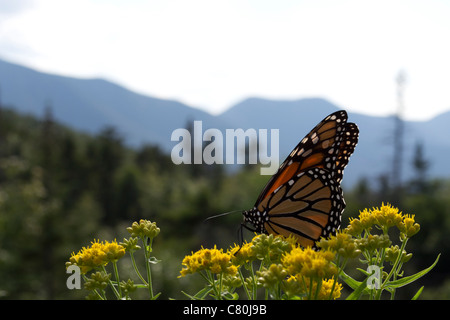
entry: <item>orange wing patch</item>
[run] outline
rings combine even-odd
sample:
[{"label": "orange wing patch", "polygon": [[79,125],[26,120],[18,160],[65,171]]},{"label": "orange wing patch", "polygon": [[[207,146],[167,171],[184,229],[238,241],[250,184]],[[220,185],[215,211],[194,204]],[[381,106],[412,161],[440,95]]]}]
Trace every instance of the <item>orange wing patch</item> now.
[{"label": "orange wing patch", "polygon": [[282,171],[278,177],[276,179],[269,190],[266,193],[264,198],[263,199],[265,198],[278,188],[278,187],[282,185],[291,179],[296,173],[299,166],[299,162],[294,162]]}]

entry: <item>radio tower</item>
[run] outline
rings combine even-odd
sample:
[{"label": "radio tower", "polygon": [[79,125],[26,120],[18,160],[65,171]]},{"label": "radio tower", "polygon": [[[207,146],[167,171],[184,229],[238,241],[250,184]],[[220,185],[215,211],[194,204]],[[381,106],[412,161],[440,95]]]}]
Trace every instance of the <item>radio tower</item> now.
[{"label": "radio tower", "polygon": [[403,139],[404,131],[403,114],[405,106],[404,105],[404,89],[406,80],[406,76],[404,70],[400,70],[396,78],[397,92],[397,111],[395,116],[394,141],[393,173],[393,177],[394,199],[397,202],[401,202],[402,178],[401,172],[402,173],[403,147]]}]

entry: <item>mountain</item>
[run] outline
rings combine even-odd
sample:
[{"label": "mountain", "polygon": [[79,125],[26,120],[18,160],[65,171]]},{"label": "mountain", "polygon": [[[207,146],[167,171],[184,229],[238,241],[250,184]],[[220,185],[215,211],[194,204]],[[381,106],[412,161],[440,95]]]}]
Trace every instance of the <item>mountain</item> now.
[{"label": "mountain", "polygon": [[[138,146],[144,143],[157,144],[169,153],[178,142],[171,140],[171,134],[176,129],[192,126],[194,120],[203,120],[203,131],[209,128],[215,128],[222,132],[225,137],[225,129],[279,129],[280,163],[300,140],[326,115],[343,108],[323,99],[316,98],[287,101],[250,98],[240,102],[221,114],[216,116],[176,101],[160,99],[139,94],[103,79],[79,79],[43,73],[25,67],[0,60],[0,85],[1,101],[3,105],[12,107],[19,111],[39,116],[43,115],[47,106],[51,106],[54,118],[59,121],[76,129],[96,134],[106,126],[114,126],[124,138],[125,143],[131,146]],[[344,184],[352,185],[361,177],[366,177],[371,181],[376,181],[381,174],[389,174],[392,165],[394,151],[393,138],[395,121],[393,117],[375,117],[349,112],[349,121],[357,123],[360,129],[360,140],[350,164],[346,169]],[[450,177],[450,167],[447,163],[450,158],[450,125],[450,111],[428,121],[404,121],[404,151],[402,174],[404,178],[413,178],[412,161],[416,144],[421,143],[424,147],[425,157],[430,160],[429,174],[433,177]]]},{"label": "mountain", "polygon": [[43,73],[24,67],[0,60],[0,85],[2,104],[13,106],[16,110],[38,116],[42,116],[46,107],[51,106],[54,118],[59,121],[74,128],[91,133],[97,133],[106,126],[115,126],[123,136],[128,144],[135,146],[145,143],[152,143],[164,146],[170,141],[170,135],[174,129],[186,126],[187,121],[191,121],[191,119],[202,120],[214,127],[224,127],[219,119],[203,111],[175,101],[159,99],[138,94],[103,79],[79,79]]},{"label": "mountain", "polygon": [[[280,128],[280,157],[282,161],[301,139],[321,120],[327,115],[343,108],[323,99],[315,98],[290,101],[282,100],[270,100],[255,98],[249,98],[239,103],[219,116],[228,121],[234,120],[238,125],[244,128]],[[371,182],[376,184],[381,175],[392,176],[392,171],[395,148],[394,143],[395,117],[378,117],[349,112],[349,121],[357,124],[360,131],[359,142],[344,175],[343,185],[353,185],[360,177],[365,177]],[[450,167],[448,163],[450,156],[450,125],[450,111],[427,121],[404,121],[403,148],[401,175],[403,179],[414,179],[413,160],[417,144],[422,144],[425,157],[429,164],[428,173],[430,177],[450,177]]]},{"label": "mountain", "polygon": [[[250,98],[236,105],[220,116],[229,121],[236,119],[238,126],[254,128],[280,128],[280,156],[282,161],[296,145],[313,127],[327,115],[343,108],[337,106],[326,100],[317,98],[288,101],[281,101]],[[344,184],[354,184],[360,176],[374,179],[391,168],[393,148],[389,141],[393,139],[389,134],[394,131],[394,118],[367,116],[349,112],[349,121],[357,123],[360,130],[359,142],[355,152],[352,156],[351,163],[346,169]],[[409,175],[411,170],[407,170]]]}]

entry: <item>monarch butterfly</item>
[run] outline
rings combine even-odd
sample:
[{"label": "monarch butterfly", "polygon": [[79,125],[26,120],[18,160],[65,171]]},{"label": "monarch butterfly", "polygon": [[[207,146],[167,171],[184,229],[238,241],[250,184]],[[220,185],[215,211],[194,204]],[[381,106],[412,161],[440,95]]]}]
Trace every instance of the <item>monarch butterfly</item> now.
[{"label": "monarch butterfly", "polygon": [[299,245],[305,247],[309,246],[315,248],[315,242],[336,232],[340,226],[342,213],[346,205],[340,183],[343,177],[343,171],[358,141],[359,133],[358,127],[353,123],[347,123],[347,112],[342,110],[331,114],[324,119],[304,138],[297,145],[269,181],[259,196],[253,208],[243,212],[244,222],[240,225],[254,232],[286,236],[293,235]]}]

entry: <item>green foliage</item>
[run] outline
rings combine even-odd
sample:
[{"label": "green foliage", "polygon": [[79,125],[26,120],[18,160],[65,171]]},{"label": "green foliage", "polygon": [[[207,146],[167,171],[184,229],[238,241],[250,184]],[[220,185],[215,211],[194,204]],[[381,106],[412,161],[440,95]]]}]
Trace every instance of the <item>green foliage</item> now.
[{"label": "green foliage", "polygon": [[[134,222],[127,230],[132,237],[118,244],[117,241],[110,242],[106,241],[94,241],[91,246],[82,248],[77,254],[73,253],[68,262],[66,262],[66,268],[77,267],[84,280],[84,288],[90,292],[86,298],[93,300],[104,300],[108,299],[108,293],[106,289],[109,287],[113,297],[119,300],[128,300],[132,297],[129,295],[138,289],[144,289],[148,294],[149,299],[154,300],[158,298],[160,293],[154,295],[151,266],[161,262],[152,255],[153,247],[152,249],[153,239],[161,232],[156,223],[142,219],[138,222]],[[120,275],[117,262],[127,254],[129,255],[134,271],[140,283],[136,283],[130,278],[123,280],[123,274]],[[145,274],[141,271],[136,263],[135,252],[139,251],[142,249],[144,258]],[[108,264],[112,265],[111,273],[107,269]]]},{"label": "green foliage", "polygon": [[[405,264],[411,260],[412,254],[406,251],[406,242],[420,231],[420,225],[414,220],[414,216],[400,213],[398,209],[388,205],[384,205],[380,208],[362,211],[357,219],[351,219],[348,227],[327,239],[323,238],[316,244],[321,250],[299,247],[294,238],[262,234],[256,235],[252,240],[240,246],[236,244],[227,250],[219,249],[215,244],[212,249],[204,248],[185,256],[181,263],[179,279],[193,274],[200,275],[203,281],[196,281],[204,286],[194,295],[183,291],[185,297],[194,300],[214,299],[218,300],[257,299],[296,300],[328,300],[341,298],[343,283],[347,284],[351,291],[345,298],[349,300],[366,299],[381,299],[383,292],[389,293],[391,300],[395,298],[396,291],[415,282],[428,273],[437,265],[440,254],[431,266],[412,275],[406,275],[403,268]],[[78,279],[83,276],[85,289],[90,291],[89,299],[108,299],[107,288],[113,293],[108,296],[118,299],[131,299],[138,288],[149,292],[147,298],[156,300],[162,293],[154,294],[153,290],[152,269],[162,261],[153,256],[153,240],[161,233],[155,222],[142,219],[126,229],[132,237],[121,242],[95,241],[91,242],[91,246],[83,247],[77,254],[73,253],[66,265],[67,269],[78,268]],[[137,281],[130,278],[124,280],[128,275],[120,271],[117,262],[125,256],[129,254]],[[135,255],[142,247],[144,254],[145,275],[136,262]],[[362,282],[347,274],[351,271],[359,271],[363,277]],[[412,297],[413,301],[418,299],[423,290],[423,285]],[[363,270],[350,262],[358,262],[368,267]],[[389,229],[395,229],[400,233],[391,240],[392,233]],[[111,272],[107,272],[107,264],[113,265]]]},{"label": "green foliage", "polygon": [[[258,190],[261,186],[253,187],[257,174],[224,176],[221,167],[199,166],[193,173],[192,168],[174,165],[169,156],[156,147],[144,146],[136,150],[125,147],[120,136],[113,128],[107,128],[95,136],[73,131],[53,120],[50,108],[42,120],[29,116],[20,115],[11,110],[0,108],[0,298],[17,299],[49,299],[81,297],[67,289],[65,282],[67,276],[61,267],[67,259],[67,253],[86,245],[86,239],[106,238],[131,221],[143,218],[157,219],[166,232],[157,250],[167,263],[164,267],[157,265],[155,271],[161,280],[159,284],[169,290],[165,290],[166,298],[171,296],[170,287],[179,286],[176,276],[179,257],[201,244],[209,241],[230,242],[237,240],[235,231],[242,218],[239,213],[204,223],[205,218],[218,213],[248,207],[256,195],[239,193],[235,185],[239,185],[248,190]],[[191,286],[188,280],[184,285]]]},{"label": "green foliage", "polygon": [[[153,254],[163,261],[152,266],[152,275],[156,278],[154,292],[162,292],[160,298],[186,298],[180,291],[195,292],[200,290],[198,282],[187,277],[178,280],[180,259],[201,246],[211,247],[215,244],[221,248],[238,241],[237,231],[242,219],[241,211],[251,207],[269,177],[259,175],[259,168],[248,166],[243,170],[231,173],[223,172],[223,166],[194,165],[190,166],[174,165],[169,156],[156,147],[148,146],[132,149],[125,146],[119,133],[110,127],[95,135],[76,132],[57,123],[49,109],[41,120],[0,108],[0,298],[15,299],[56,299],[85,297],[80,290],[69,290],[66,286],[67,275],[64,268],[68,253],[87,245],[86,241],[97,238],[108,239],[127,237],[124,226],[142,218],[157,221],[163,232],[156,239]],[[415,214],[421,223],[421,230],[415,242],[408,243],[415,256],[408,264],[408,274],[415,274],[431,265],[439,252],[443,253],[435,269],[439,271],[434,276],[420,279],[420,286],[426,285],[421,297],[433,297],[427,292],[439,292],[437,286],[444,283],[450,266],[450,257],[446,257],[450,244],[447,240],[450,229],[450,202],[448,181],[422,181],[419,188],[405,186],[401,205],[393,204]],[[343,221],[363,208],[390,201],[388,188],[374,186],[373,181],[365,180],[351,190],[345,189],[347,206]],[[208,217],[235,210],[239,211],[223,217],[204,221]],[[118,268],[133,268],[132,264],[118,260]],[[415,292],[405,292],[405,297],[410,298],[420,288],[413,288]],[[436,283],[422,283],[429,278],[437,279]],[[425,160],[419,157],[417,161],[421,169]],[[443,296],[448,296],[449,289],[442,288]],[[143,257],[136,256],[136,263],[142,263]],[[133,287],[124,283],[124,291]],[[136,284],[139,278],[132,278]],[[132,294],[140,294],[138,290]]]}]

